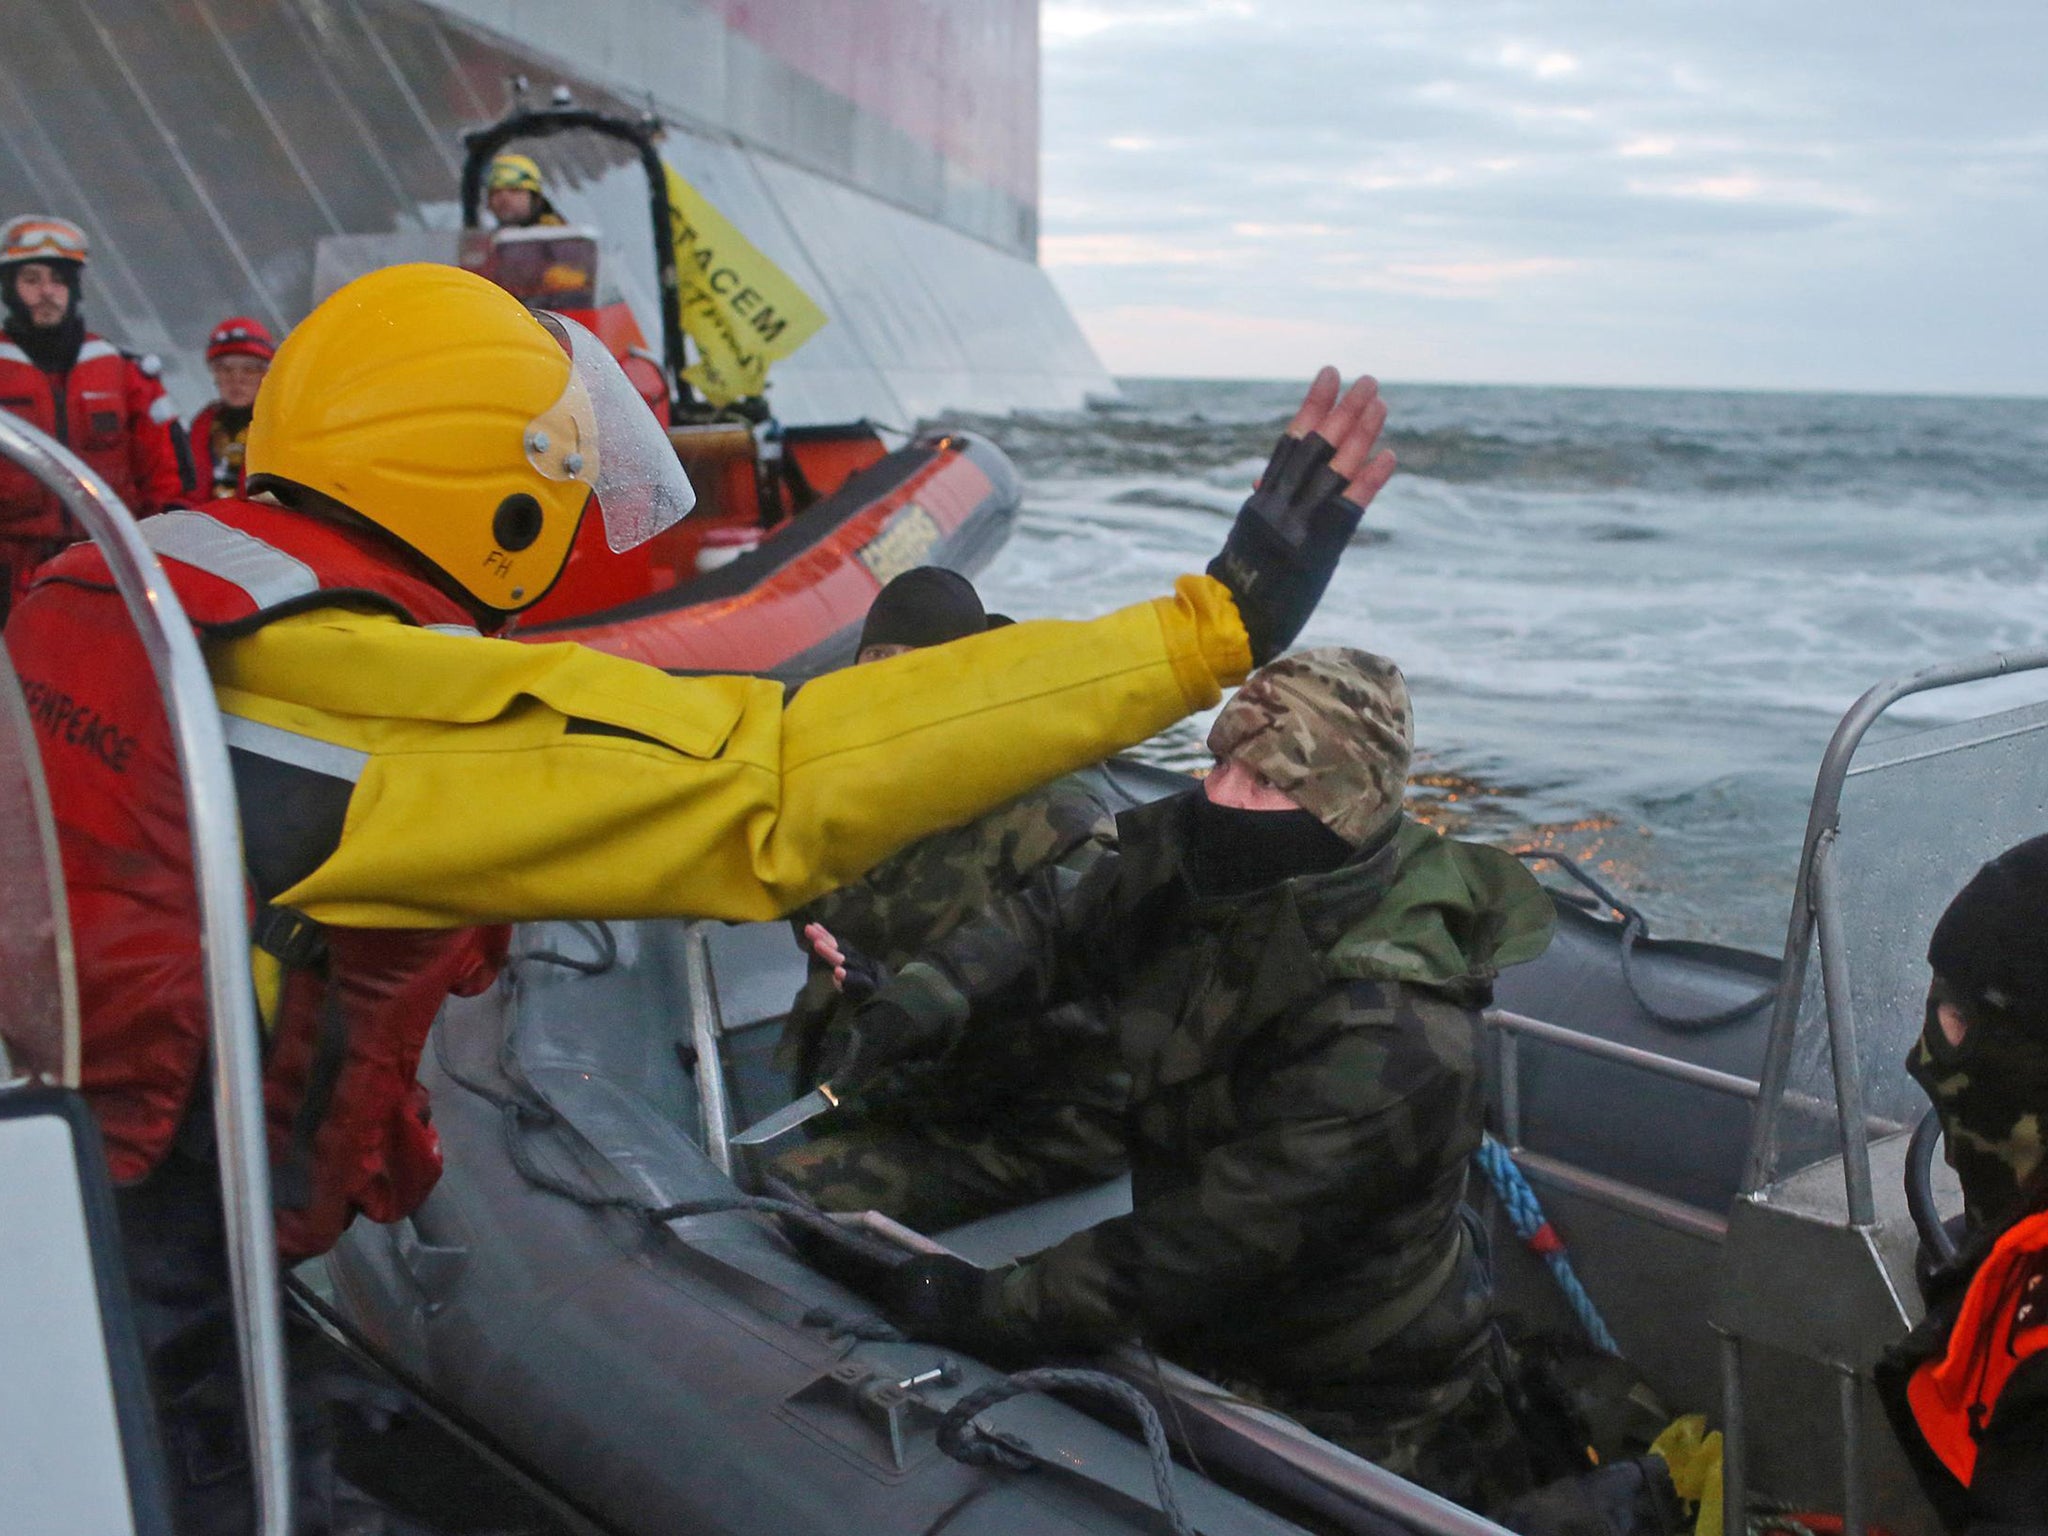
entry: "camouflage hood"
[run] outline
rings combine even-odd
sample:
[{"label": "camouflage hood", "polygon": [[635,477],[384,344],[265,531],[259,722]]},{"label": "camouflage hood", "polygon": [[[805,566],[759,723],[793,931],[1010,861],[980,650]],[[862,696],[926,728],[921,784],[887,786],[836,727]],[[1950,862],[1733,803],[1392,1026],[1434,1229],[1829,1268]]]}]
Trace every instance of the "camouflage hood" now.
[{"label": "camouflage hood", "polygon": [[1310,940],[1323,952],[1332,978],[1390,981],[1431,989],[1473,1007],[1490,1000],[1492,982],[1503,968],[1537,958],[1549,944],[1555,917],[1549,896],[1519,860],[1495,848],[1448,837],[1404,819],[1386,844],[1330,873],[1293,881],[1295,902]]}]

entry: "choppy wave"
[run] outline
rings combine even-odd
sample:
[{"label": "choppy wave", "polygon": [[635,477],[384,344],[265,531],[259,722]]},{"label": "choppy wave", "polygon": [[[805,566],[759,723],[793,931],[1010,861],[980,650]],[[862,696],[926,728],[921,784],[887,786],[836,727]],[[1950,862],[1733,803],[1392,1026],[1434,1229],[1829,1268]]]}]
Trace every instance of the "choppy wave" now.
[{"label": "choppy wave", "polygon": [[[2038,401],[1394,386],[1385,391],[1395,413],[1388,437],[1407,474],[1454,483],[1516,489],[1718,494],[1761,492],[1788,497],[1891,496],[2048,501],[2048,433]],[[999,429],[1004,441],[1045,474],[1119,476],[1154,474],[1196,478],[1263,457],[1295,400],[1291,385],[1142,382],[1133,397],[1084,412],[1014,418]]]},{"label": "choppy wave", "polygon": [[[1363,644],[1399,659],[1415,692],[1425,775],[1415,791],[1434,819],[1504,842],[1535,841],[1590,858],[1635,890],[1666,927],[1772,947],[1779,942],[1812,772],[1836,719],[1870,683],[1941,660],[2048,643],[2048,402],[1393,386],[1391,439],[1404,467],[1371,514],[1304,642]],[[1175,574],[1204,564],[1298,397],[1298,386],[1143,381],[1114,404],[1079,413],[978,422],[1015,457],[1031,488],[1019,532],[983,584],[994,606],[1015,615],[1079,616],[1160,592]],[[1910,703],[1902,725],[1954,718],[2043,694],[2048,685],[2018,678]],[[1185,766],[1203,757],[1198,721],[1155,742],[1154,755]]]}]

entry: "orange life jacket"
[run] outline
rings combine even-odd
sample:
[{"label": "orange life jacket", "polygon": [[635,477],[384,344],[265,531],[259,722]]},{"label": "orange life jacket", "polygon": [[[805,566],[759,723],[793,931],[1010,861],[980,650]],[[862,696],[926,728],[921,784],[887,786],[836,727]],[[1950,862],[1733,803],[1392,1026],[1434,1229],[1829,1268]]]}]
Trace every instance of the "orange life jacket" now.
[{"label": "orange life jacket", "polygon": [[2048,1351],[2048,1211],[2021,1220],[2004,1233],[1973,1277],[1943,1354],[1922,1363],[1910,1377],[1906,1395],[1914,1420],[1927,1444],[1957,1481],[1968,1488],[1975,1473],[1979,1434],[1991,1418],[2008,1379],[2026,1359]]}]

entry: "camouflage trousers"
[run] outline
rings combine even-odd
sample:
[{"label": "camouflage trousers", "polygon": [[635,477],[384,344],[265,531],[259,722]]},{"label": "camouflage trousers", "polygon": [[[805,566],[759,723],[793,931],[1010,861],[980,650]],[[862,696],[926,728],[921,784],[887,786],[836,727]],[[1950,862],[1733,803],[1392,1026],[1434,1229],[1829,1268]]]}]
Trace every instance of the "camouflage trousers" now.
[{"label": "camouflage trousers", "polygon": [[1529,1449],[1511,1408],[1502,1378],[1502,1350],[1490,1348],[1457,1375],[1423,1385],[1358,1384],[1353,1387],[1320,1387],[1309,1393],[1276,1384],[1227,1380],[1223,1384],[1236,1396],[1292,1418],[1310,1432],[1466,1508],[1489,1515],[1530,1490],[1535,1482]]},{"label": "camouflage trousers", "polygon": [[1114,1177],[1127,1166],[1120,1116],[1101,1110],[1066,1106],[1006,1118],[1002,1126],[909,1125],[893,1119],[852,1126],[781,1154],[768,1163],[767,1175],[828,1210],[876,1210],[918,1231],[934,1233],[994,1213]]}]

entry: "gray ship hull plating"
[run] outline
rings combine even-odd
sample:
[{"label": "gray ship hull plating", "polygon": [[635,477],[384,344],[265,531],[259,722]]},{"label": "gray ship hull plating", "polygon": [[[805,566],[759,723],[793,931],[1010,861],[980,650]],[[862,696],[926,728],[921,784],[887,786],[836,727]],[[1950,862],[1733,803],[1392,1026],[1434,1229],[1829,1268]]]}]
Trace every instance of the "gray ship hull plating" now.
[{"label": "gray ship hull plating", "polygon": [[[826,309],[832,322],[771,379],[771,402],[792,423],[865,417],[902,428],[943,411],[1070,407],[1114,387],[1036,262],[1036,12],[1034,0],[877,0],[861,12],[820,0],[758,8],[700,0],[611,0],[574,6],[461,0],[196,0],[175,9],[131,0],[85,0],[57,6],[11,5],[0,71],[0,211],[52,211],[81,222],[95,247],[85,313],[120,344],[161,355],[174,399],[189,413],[211,395],[199,354],[209,327],[228,314],[252,314],[283,330],[342,275],[393,259],[453,259],[460,130],[499,117],[512,75],[529,77],[538,101],[562,83],[584,104],[629,115],[653,108],[670,123],[666,158]],[[564,213],[610,231],[607,263],[650,336],[658,334],[644,198],[634,173],[606,146],[564,140],[536,150]],[[856,75],[819,80],[841,55],[867,61]],[[878,55],[878,35],[903,45]]]}]

